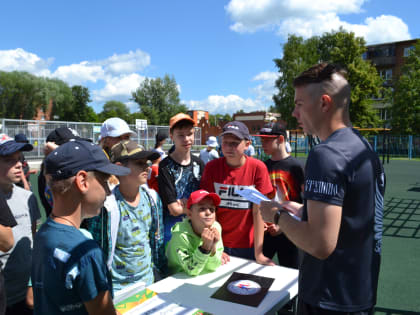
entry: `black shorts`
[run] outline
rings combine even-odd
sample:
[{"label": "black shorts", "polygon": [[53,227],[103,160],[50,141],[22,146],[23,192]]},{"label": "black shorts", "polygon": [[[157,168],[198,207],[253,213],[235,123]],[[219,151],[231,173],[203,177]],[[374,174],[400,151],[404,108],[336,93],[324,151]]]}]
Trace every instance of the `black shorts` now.
[{"label": "black shorts", "polygon": [[324,309],[307,304],[304,302],[300,300],[298,300],[298,304],[297,313],[299,315],[373,315],[374,313],[373,307],[369,309],[361,311],[351,312],[345,312],[329,310]]}]

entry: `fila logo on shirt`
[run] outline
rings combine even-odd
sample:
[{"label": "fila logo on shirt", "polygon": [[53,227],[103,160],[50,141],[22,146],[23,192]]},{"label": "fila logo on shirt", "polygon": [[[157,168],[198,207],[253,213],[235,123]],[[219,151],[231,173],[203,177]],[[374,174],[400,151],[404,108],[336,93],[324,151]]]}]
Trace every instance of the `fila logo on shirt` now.
[{"label": "fila logo on shirt", "polygon": [[254,186],[234,185],[222,184],[218,183],[214,183],[215,191],[221,198],[221,202],[219,207],[224,208],[240,210],[245,210],[251,208],[251,203],[243,197],[235,193],[235,189],[254,188]]}]

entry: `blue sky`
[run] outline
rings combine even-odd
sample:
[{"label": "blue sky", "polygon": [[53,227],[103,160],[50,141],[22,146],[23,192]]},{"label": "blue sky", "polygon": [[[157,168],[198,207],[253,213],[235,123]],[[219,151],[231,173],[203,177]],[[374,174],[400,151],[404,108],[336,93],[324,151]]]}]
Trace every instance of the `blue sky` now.
[{"label": "blue sky", "polygon": [[396,41],[420,37],[420,26],[418,19],[420,4],[418,0],[236,0],[214,0],[200,1],[194,0],[112,1],[80,0],[66,1],[15,1],[3,1],[0,5],[0,71],[27,71],[37,75],[60,78],[70,85],[80,84],[89,88],[95,111],[100,112],[104,103],[109,100],[118,100],[127,104],[132,111],[138,111],[138,106],[130,100],[131,94],[146,77],[151,78],[162,77],[166,74],[173,75],[179,86],[181,100],[190,108],[209,110],[210,114],[223,113],[233,113],[240,109],[247,111],[267,109],[272,105],[271,95],[275,92],[274,82],[278,74],[272,59],[282,57],[282,45],[287,39],[287,34],[293,33],[307,38],[342,26],[365,38],[368,43]]}]

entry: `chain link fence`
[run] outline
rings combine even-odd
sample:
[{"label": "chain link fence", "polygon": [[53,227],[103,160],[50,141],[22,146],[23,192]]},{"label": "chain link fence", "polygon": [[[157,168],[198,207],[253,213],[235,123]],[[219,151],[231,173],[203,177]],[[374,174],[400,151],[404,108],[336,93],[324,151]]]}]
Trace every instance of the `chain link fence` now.
[{"label": "chain link fence", "polygon": [[[420,158],[420,135],[392,135],[386,134],[386,136],[381,134],[379,135],[370,135],[365,137],[369,142],[374,150],[377,152],[380,157],[384,156],[394,158],[406,158],[411,159]],[[318,139],[298,133],[290,132],[288,139],[292,150],[291,154],[295,156],[307,156],[312,146],[316,145],[319,141]],[[263,160],[267,159],[269,156],[265,155],[262,149],[259,137],[254,137],[255,145],[258,157]]]},{"label": "chain link fence", "polygon": [[[1,123],[0,129],[0,133],[4,133],[13,138],[17,134],[25,134],[29,142],[34,146],[34,150],[30,152],[25,152],[25,157],[28,159],[42,159],[44,156],[43,150],[46,138],[50,132],[59,127],[67,127],[74,130],[83,138],[88,138],[97,144],[100,133],[101,123],[76,122],[62,121],[49,121],[27,120],[4,119],[0,119]],[[148,125],[146,129],[142,130],[136,129],[136,125],[129,125],[130,129],[136,132],[137,136],[130,138],[135,141],[136,141],[147,149],[152,149],[155,144],[155,137],[159,130],[165,130],[169,135],[169,126],[164,126]],[[193,147],[198,149],[201,145],[201,128],[195,126],[195,138]],[[168,150],[173,144],[169,136],[164,148]]]}]

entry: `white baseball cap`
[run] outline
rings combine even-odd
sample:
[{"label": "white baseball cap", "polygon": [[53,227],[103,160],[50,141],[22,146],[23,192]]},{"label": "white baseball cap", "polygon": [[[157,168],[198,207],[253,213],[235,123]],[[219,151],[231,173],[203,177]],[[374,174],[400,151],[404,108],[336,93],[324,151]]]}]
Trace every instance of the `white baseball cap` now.
[{"label": "white baseball cap", "polygon": [[125,134],[138,135],[133,131],[131,130],[126,122],[120,118],[116,117],[112,117],[104,121],[101,127],[101,138],[110,137],[118,137]]}]

